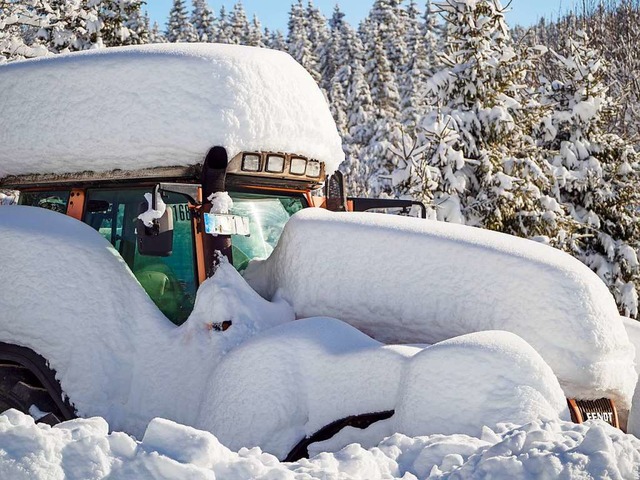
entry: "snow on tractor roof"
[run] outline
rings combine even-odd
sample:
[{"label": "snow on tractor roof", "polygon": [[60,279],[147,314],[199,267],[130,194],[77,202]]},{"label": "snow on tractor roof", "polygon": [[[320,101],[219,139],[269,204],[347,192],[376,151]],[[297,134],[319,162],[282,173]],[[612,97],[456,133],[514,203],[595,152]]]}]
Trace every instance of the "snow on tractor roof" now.
[{"label": "snow on tractor roof", "polygon": [[0,176],[42,173],[71,173],[87,171],[132,170],[165,166],[188,166],[201,163],[208,149],[216,144],[226,147],[230,157],[242,151],[268,150],[299,154],[324,161],[330,174],[344,158],[339,135],[324,96],[310,75],[288,54],[273,50],[242,46],[210,44],[172,44],[114,48],[62,55],[0,65],[0,145]]}]

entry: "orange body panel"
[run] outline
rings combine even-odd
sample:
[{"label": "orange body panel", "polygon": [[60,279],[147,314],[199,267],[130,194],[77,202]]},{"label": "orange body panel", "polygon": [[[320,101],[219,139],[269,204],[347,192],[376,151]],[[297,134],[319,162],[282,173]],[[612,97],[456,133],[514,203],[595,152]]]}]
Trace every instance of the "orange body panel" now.
[{"label": "orange body panel", "polygon": [[78,220],[82,221],[85,199],[85,191],[82,189],[72,189],[70,193],[68,205],[66,214]]}]

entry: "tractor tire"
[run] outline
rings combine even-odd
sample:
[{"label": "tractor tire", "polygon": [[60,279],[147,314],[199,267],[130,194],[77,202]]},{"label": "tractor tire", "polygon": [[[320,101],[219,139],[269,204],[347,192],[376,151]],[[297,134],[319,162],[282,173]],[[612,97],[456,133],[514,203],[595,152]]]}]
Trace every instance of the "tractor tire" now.
[{"label": "tractor tire", "polygon": [[53,425],[60,423],[64,416],[59,410],[54,400],[31,371],[20,365],[5,362],[0,364],[0,414],[8,409],[13,408],[32,416],[38,422]]}]

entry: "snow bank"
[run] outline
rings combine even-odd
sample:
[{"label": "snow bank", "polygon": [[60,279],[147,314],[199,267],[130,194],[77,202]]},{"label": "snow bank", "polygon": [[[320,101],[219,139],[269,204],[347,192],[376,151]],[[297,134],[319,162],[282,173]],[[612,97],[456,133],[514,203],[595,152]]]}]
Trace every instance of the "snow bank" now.
[{"label": "snow bank", "polygon": [[369,480],[426,478],[430,479],[511,478],[579,478],[583,479],[620,478],[639,478],[640,440],[602,423],[591,421],[581,425],[558,421],[536,421],[520,427],[502,425],[494,430],[486,428],[478,438],[461,435],[435,435],[412,438],[397,433],[369,450],[353,444],[334,454],[324,453],[311,459],[292,463],[279,463],[276,458],[257,449],[242,449],[236,453],[224,447],[212,434],[160,419],[152,420],[141,442],[119,432],[108,433],[108,424],[100,418],[69,421],[54,427],[33,423],[32,418],[11,410],[0,416],[0,444],[4,453],[0,456],[0,477],[15,480],[83,480],[113,478],[125,480],[182,478],[232,480],[248,478],[263,479],[319,479],[336,478]]},{"label": "snow bank", "polygon": [[292,304],[298,317],[329,316],[343,320],[383,342],[434,343],[473,331],[504,330],[518,334],[536,349],[553,369],[568,397],[585,398],[613,397],[624,412],[629,408],[636,377],[633,367],[634,350],[629,341],[612,296],[596,275],[574,258],[555,249],[530,241],[494,232],[447,223],[366,213],[333,213],[317,209],[305,209],[290,219],[275,250],[267,260],[250,264],[245,273],[246,280],[266,298],[283,298]]},{"label": "snow bank", "polygon": [[[139,436],[153,417],[159,416],[194,425],[200,403],[207,401],[202,395],[203,387],[225,353],[248,337],[275,324],[293,319],[291,308],[285,303],[268,303],[252,290],[229,264],[223,264],[215,276],[204,283],[199,290],[194,310],[186,323],[178,328],[163,316],[138,283],[120,256],[104,238],[88,226],[69,217],[40,208],[17,206],[0,209],[0,261],[3,277],[9,279],[0,291],[0,341],[26,346],[43,355],[55,370],[63,389],[73,400],[80,416],[104,416],[113,427]],[[224,332],[214,330],[212,325],[231,320],[234,326]]]},{"label": "snow bank", "polygon": [[340,138],[324,97],[311,76],[286,53],[266,49],[229,45],[203,44],[171,44],[102,49],[0,65],[0,145],[0,176],[34,173],[57,173],[190,165],[200,164],[208,150],[215,145],[225,146],[231,157],[241,151],[270,150],[301,154],[326,162],[327,173],[331,173],[344,158]]}]

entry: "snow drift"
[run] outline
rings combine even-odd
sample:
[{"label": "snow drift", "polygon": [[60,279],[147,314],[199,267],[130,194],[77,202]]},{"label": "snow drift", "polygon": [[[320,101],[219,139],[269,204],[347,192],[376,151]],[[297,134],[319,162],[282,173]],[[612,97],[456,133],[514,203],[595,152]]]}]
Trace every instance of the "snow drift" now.
[{"label": "snow drift", "polygon": [[253,262],[245,272],[245,279],[266,298],[283,298],[293,305],[297,317],[328,316],[342,319],[382,342],[434,343],[466,333],[487,330],[506,330],[519,335],[535,348],[553,369],[568,397],[592,399],[608,396],[614,398],[623,412],[628,409],[636,380],[633,364],[634,354],[611,294],[597,276],[576,259],[560,251],[531,241],[489,231],[447,223],[369,213],[333,213],[317,209],[305,209],[290,219],[274,252],[266,260]]},{"label": "snow drift", "polygon": [[[320,318],[294,321],[293,309],[284,301],[269,302],[260,297],[228,263],[222,263],[215,275],[200,286],[194,310],[185,324],[178,328],[168,321],[146,295],[120,256],[98,232],[67,216],[40,208],[17,206],[0,209],[0,263],[5,281],[0,292],[0,340],[29,347],[46,358],[81,416],[102,416],[115,428],[140,437],[151,418],[162,417],[211,431],[235,448],[258,445],[281,456],[306,435],[343,416],[398,408],[398,417],[363,434],[372,444],[399,430],[420,428],[435,433],[445,421],[449,431],[477,433],[485,423],[567,418],[567,410],[559,384],[544,361],[522,340],[508,333],[476,334],[425,349],[407,346],[385,346],[337,319]],[[424,381],[453,390],[444,402],[422,389]],[[233,325],[223,333],[211,327],[230,319]],[[489,397],[497,399],[494,407],[484,407],[475,401]],[[349,432],[332,443],[337,449],[350,441]],[[466,354],[483,359],[476,366],[462,361]],[[466,416],[458,414],[461,406],[475,405]],[[445,366],[446,355],[457,360]],[[478,378],[485,379],[485,387],[479,389]]]},{"label": "snow drift", "polygon": [[326,162],[327,173],[331,173],[344,158],[340,138],[325,99],[312,77],[286,53],[260,48],[230,45],[180,44],[111,48],[10,63],[0,66],[0,145],[0,176],[36,173],[66,173],[200,164],[208,150],[215,145],[225,146],[231,157],[241,151],[269,150],[300,154]]},{"label": "snow drift", "polygon": [[640,472],[640,440],[601,422],[591,421],[580,425],[559,421],[536,421],[522,426],[500,425],[495,429],[485,428],[479,438],[462,435],[432,435],[412,438],[401,434],[393,435],[371,449],[351,445],[336,453],[327,453],[292,463],[281,463],[274,457],[256,448],[233,451],[223,446],[213,434],[161,419],[150,421],[141,442],[119,431],[110,432],[109,425],[101,418],[72,420],[52,428],[43,424],[34,424],[32,418],[11,410],[0,416],[0,444],[4,447],[0,460],[0,477],[15,480],[95,480],[112,477],[122,480],[189,478],[195,480],[234,480],[251,478],[279,480],[304,479],[310,480],[335,478],[356,480],[411,479],[540,478],[578,478],[587,480],[639,478]]}]

